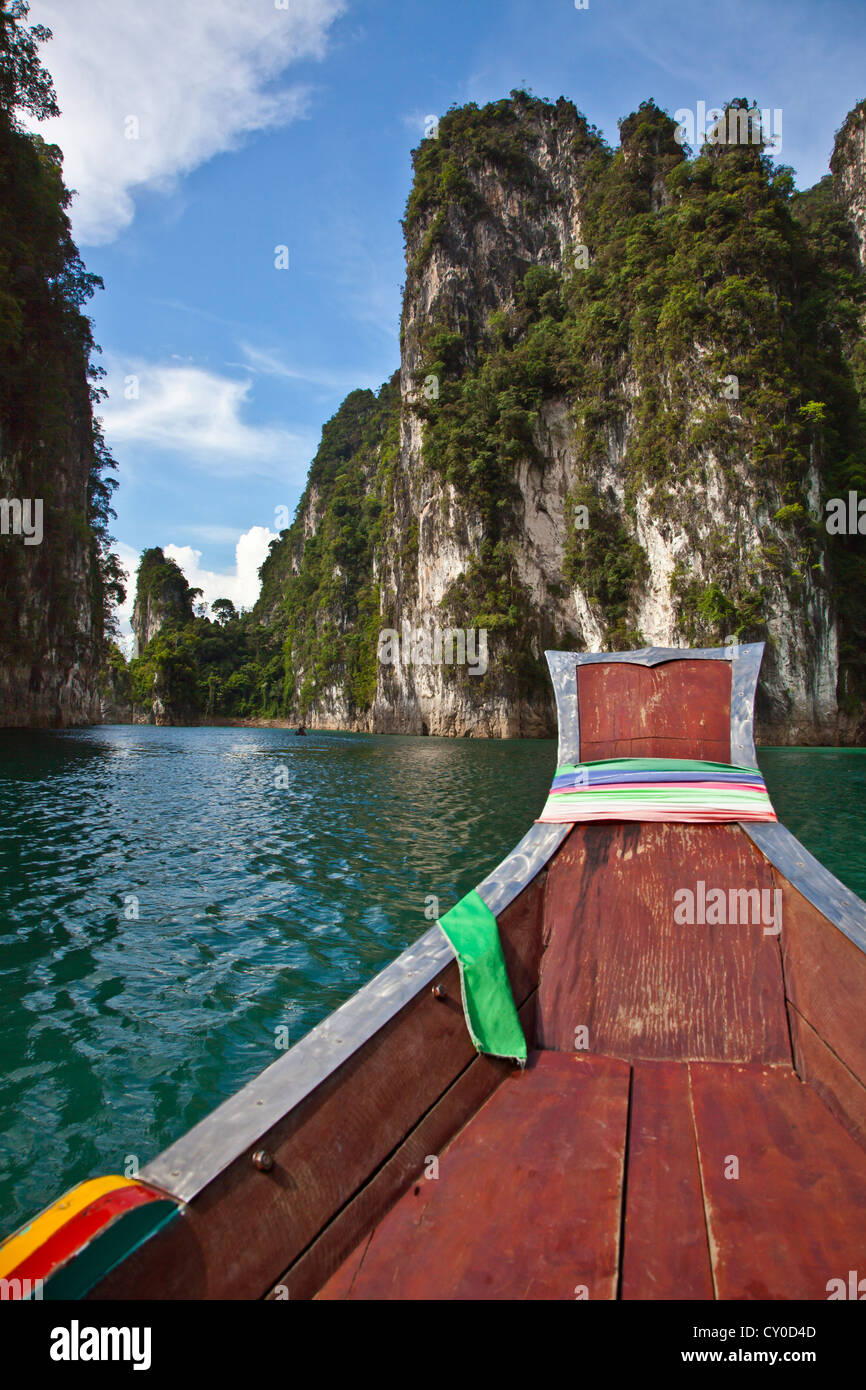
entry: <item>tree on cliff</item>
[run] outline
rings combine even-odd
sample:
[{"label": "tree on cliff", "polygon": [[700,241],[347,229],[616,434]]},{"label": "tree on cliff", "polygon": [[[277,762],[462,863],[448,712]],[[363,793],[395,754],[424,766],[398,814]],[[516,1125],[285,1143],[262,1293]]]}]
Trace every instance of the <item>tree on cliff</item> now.
[{"label": "tree on cliff", "polygon": [[211,608],[214,618],[220,625],[225,626],[232,622],[236,622],[239,616],[231,600],[224,598],[218,598],[212,603]]},{"label": "tree on cliff", "polygon": [[[123,575],[109,532],[115,466],[92,410],[105,395],[97,383],[104,372],[91,361],[98,349],[83,306],[103,281],[87,271],[72,237],[68,211],[72,195],[63,182],[62,150],[23,128],[22,116],[43,120],[59,114],[52,78],[40,61],[39,46],[52,36],[43,25],[28,26],[29,0],[0,0],[0,473],[6,495],[49,498],[52,516],[42,544],[26,556],[20,547],[4,547],[0,559],[0,660],[14,663],[18,673],[15,703],[26,707],[34,681],[42,689],[47,678],[59,692],[69,688],[68,670],[95,673],[88,690],[96,698],[95,671],[115,630],[114,605],[124,597]],[[60,721],[76,715],[57,710]]]},{"label": "tree on cliff", "polygon": [[51,31],[41,24],[29,27],[24,23],[29,14],[29,0],[0,0],[0,110],[13,124],[17,124],[15,110],[23,110],[40,120],[60,114],[51,77],[39,59],[38,45],[47,41],[52,37]]}]

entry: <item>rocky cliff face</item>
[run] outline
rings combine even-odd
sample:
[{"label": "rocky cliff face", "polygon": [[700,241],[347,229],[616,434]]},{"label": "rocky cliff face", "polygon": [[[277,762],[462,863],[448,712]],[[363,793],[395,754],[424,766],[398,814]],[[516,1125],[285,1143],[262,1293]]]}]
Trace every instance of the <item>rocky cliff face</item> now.
[{"label": "rocky cliff face", "polygon": [[0,512],[0,727],[46,727],[99,722],[98,670],[103,654],[107,598],[118,593],[118,573],[106,529],[112,484],[102,473],[110,463],[92,413],[90,324],[80,308],[98,282],[84,270],[70,237],[59,150],[19,131],[7,112],[0,109]]},{"label": "rocky cliff face", "polygon": [[144,551],[139,565],[132,619],[134,646],[133,656],[139,656],[165,626],[181,626],[193,618],[193,599],[200,591],[192,590],[176,562],[167,558],[161,548],[155,547]]},{"label": "rocky cliff face", "polygon": [[5,449],[0,431],[0,493],[4,499],[26,500],[37,505],[29,511],[34,522],[41,512],[41,541],[32,544],[11,529],[0,538],[0,587],[2,594],[0,689],[0,727],[59,727],[99,722],[100,710],[97,681],[100,652],[99,634],[94,630],[94,555],[86,523],[88,479],[93,460],[86,378],[82,368],[71,374],[71,394],[78,397],[80,415],[70,421],[65,436],[48,451],[35,440],[24,443],[17,450]]},{"label": "rocky cliff face", "polygon": [[[770,742],[846,742],[863,735],[863,643],[856,612],[865,579],[848,541],[834,553],[823,525],[823,502],[864,467],[854,368],[856,306],[846,290],[854,268],[840,207],[849,215],[863,242],[863,111],[849,118],[834,155],[835,205],[797,220],[789,186],[755,147],[709,148],[687,160],[669,118],[648,103],[621,124],[621,149],[612,152],[572,106],[514,94],[508,102],[450,112],[415,154],[415,182],[405,221],[407,260],[399,392],[363,393],[332,422],[343,452],[325,439],[296,519],[266,563],[260,617],[286,625],[287,694],[292,712],[311,721],[376,731],[492,736],[551,735],[556,723],[541,654],[550,645],[600,650],[766,640],[767,651],[758,702],[759,736]],[[449,628],[488,633],[487,669],[435,660],[435,632]],[[383,628],[401,634],[400,661],[377,661],[374,647]]]},{"label": "rocky cliff face", "polygon": [[866,101],[859,103],[849,114],[835,141],[834,150],[830,163],[836,197],[846,208],[857,239],[861,263],[866,267]]},{"label": "rocky cliff face", "polygon": [[133,638],[133,661],[128,668],[116,648],[104,674],[103,719],[107,722],[127,722],[165,725],[197,723],[197,711],[191,688],[194,683],[193,668],[178,651],[179,634],[194,620],[193,602],[202,592],[190,587],[179,566],[157,546],[143,552],[138,568],[132,620]]}]

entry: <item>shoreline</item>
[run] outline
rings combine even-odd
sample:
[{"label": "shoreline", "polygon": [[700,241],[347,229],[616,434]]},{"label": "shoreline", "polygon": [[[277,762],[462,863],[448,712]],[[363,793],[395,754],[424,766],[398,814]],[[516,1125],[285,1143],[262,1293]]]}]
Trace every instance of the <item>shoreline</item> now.
[{"label": "shoreline", "polygon": [[[213,716],[189,721],[167,721],[158,723],[151,719],[136,719],[120,716],[115,706],[102,720],[77,723],[50,723],[3,725],[0,730],[23,732],[51,732],[110,727],[199,728],[265,728],[295,731],[301,721],[282,718]],[[496,742],[534,740],[555,741],[557,735],[552,732],[517,733],[504,735],[474,732],[469,729],[459,732],[392,728],[370,728],[361,723],[349,724],[304,722],[307,735],[321,732],[344,733],[361,733],[373,736],[461,739]],[[801,727],[793,730],[793,737],[784,737],[787,731],[771,726],[757,731],[755,742],[757,748],[781,748],[854,750],[866,748],[866,736],[840,739],[841,729],[806,731]]]},{"label": "shoreline", "polygon": [[[353,725],[304,723],[307,735],[322,732],[345,733],[360,733],[376,736],[424,738],[437,737],[457,741],[466,740],[498,742],[511,741],[556,741],[556,734],[520,734],[504,736],[470,733],[421,733],[416,730],[400,729],[371,729]],[[206,719],[187,722],[155,723],[149,720],[105,719],[96,724],[64,727],[93,728],[112,727],[195,728],[267,728],[295,730],[300,722],[279,718],[210,717]],[[756,748],[785,748],[790,749],[840,751],[866,750],[866,741],[839,742],[828,736],[816,737],[811,741],[786,741],[779,738],[779,730],[771,729],[755,738]]]}]

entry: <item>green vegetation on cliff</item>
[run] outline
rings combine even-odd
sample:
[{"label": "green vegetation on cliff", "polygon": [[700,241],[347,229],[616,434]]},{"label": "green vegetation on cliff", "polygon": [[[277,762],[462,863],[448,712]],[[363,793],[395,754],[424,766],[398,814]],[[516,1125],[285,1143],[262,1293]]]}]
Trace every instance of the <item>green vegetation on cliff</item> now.
[{"label": "green vegetation on cliff", "polygon": [[[284,709],[303,718],[322,693],[335,686],[347,692],[350,709],[366,710],[376,692],[376,639],[380,626],[380,591],[374,572],[374,556],[392,517],[394,472],[399,423],[399,378],[397,373],[375,393],[369,390],[354,390],[326,426],[292,525],[273,545],[261,571],[263,588],[254,614],[270,622],[281,638],[284,667]],[[307,517],[315,516],[315,535],[304,536]]]},{"label": "green vegetation on cliff", "polygon": [[[515,465],[538,454],[540,409],[547,400],[570,400],[576,424],[580,474],[570,503],[590,505],[591,526],[568,537],[563,577],[601,605],[611,646],[639,645],[643,638],[628,627],[628,609],[647,571],[646,561],[623,516],[614,518],[596,480],[612,445],[627,438],[624,466],[627,512],[639,487],[652,487],[654,510],[690,525],[683,489],[704,483],[702,458],[712,451],[744,507],[754,510],[767,483],[781,490],[786,506],[772,517],[786,528],[783,545],[771,536],[749,570],[733,564],[734,546],[716,546],[714,575],[706,589],[673,577],[684,638],[716,642],[735,631],[745,638],[766,636],[763,580],[774,571],[794,587],[823,557],[815,517],[809,518],[810,469],[818,468],[825,498],[866,486],[863,414],[852,359],[864,289],[844,210],[822,190],[810,201],[794,192],[790,170],[774,167],[759,145],[708,145],[689,159],[674,137],[675,123],[649,101],[621,124],[621,148],[614,153],[588,127],[579,137],[585,183],[582,229],[589,261],[580,251],[563,272],[530,265],[514,288],[513,308],[491,315],[481,341],[470,346],[452,326],[433,323],[425,331],[419,385],[430,372],[440,381],[438,399],[422,401],[425,461],[480,509],[493,542],[512,535]],[[862,688],[866,565],[852,542],[842,538],[831,558],[830,580],[847,635],[845,655]],[[465,145],[467,128],[501,130],[503,104],[448,114],[440,124],[440,136],[416,157],[422,176],[410,200],[409,228],[434,204],[433,170],[447,167],[452,119]],[[503,565],[487,574],[491,594],[503,583]]]},{"label": "green vegetation on cliff", "polygon": [[[399,416],[399,387],[396,375],[378,391],[355,390],[325,427],[294,522],[273,545],[261,569],[261,594],[253,612],[237,615],[225,599],[211,606],[217,621],[194,615],[194,596],[178,566],[157,548],[144,553],[138,575],[136,610],[143,623],[148,603],[161,617],[160,630],[129,665],[131,702],[143,713],[160,701],[165,717],[181,721],[210,717],[305,717],[313,701],[331,686],[344,687],[358,710],[369,707],[376,690],[376,637],[380,626],[378,586],[373,577],[373,559],[387,508]],[[316,535],[304,539],[305,517],[311,509],[317,517]]]},{"label": "green vegetation on cliff", "polygon": [[0,397],[0,471],[3,495],[42,500],[45,518],[43,543],[28,549],[4,539],[0,547],[0,626],[3,661],[24,665],[79,663],[94,668],[105,651],[114,602],[123,597],[122,572],[109,547],[113,464],[92,409],[104,395],[96,384],[103,372],[90,361],[97,349],[84,305],[102,281],[86,270],[71,236],[68,209],[71,196],[63,181],[61,151],[21,128],[19,112],[41,119],[58,113],[51,80],[38,58],[38,45],[51,36],[42,26],[26,27],[28,5],[21,0],[0,0]]},{"label": "green vegetation on cliff", "polygon": [[[568,102],[546,103],[519,91],[506,101],[451,109],[413,155],[416,176],[404,218],[409,278],[416,294],[429,262],[461,271],[488,226],[493,246],[505,199],[514,217],[515,198],[540,247],[538,259],[508,259],[490,311],[478,312],[486,287],[466,280],[447,302],[450,318],[416,314],[411,326],[417,376],[402,425],[421,424],[424,475],[452,487],[482,535],[474,556],[440,604],[443,622],[487,628],[498,645],[495,664],[525,690],[545,682],[537,654],[557,640],[549,615],[520,579],[524,470],[549,464],[548,408],[570,416],[575,469],[561,572],[546,576],[551,596],[579,586],[601,621],[606,644],[621,649],[643,644],[634,618],[650,565],[637,537],[639,504],[691,542],[669,581],[681,638],[691,645],[764,638],[780,592],[795,610],[811,587],[829,586],[841,621],[842,701],[866,690],[866,563],[856,537],[828,537],[822,524],[824,499],[866,489],[864,282],[849,221],[828,180],[796,194],[790,169],[775,166],[759,143],[681,147],[673,120],[649,100],[622,122],[616,151]],[[233,674],[213,680],[215,655],[198,664],[195,682],[178,668],[200,710],[303,716],[338,693],[353,714],[369,709],[376,691],[375,638],[379,627],[394,626],[412,595],[419,530],[397,460],[401,420],[397,376],[378,392],[353,391],[326,426],[294,522],[270,548],[255,611],[210,633],[195,620],[184,629],[194,642],[236,640]],[[564,201],[547,175],[551,159],[579,191],[579,244],[562,251],[552,221]],[[731,523],[707,535],[695,504],[709,484],[710,464],[722,471]],[[741,522],[757,518],[761,542],[743,562]],[[612,459],[626,490],[621,500],[608,482]]]},{"label": "green vegetation on cliff", "polygon": [[143,718],[153,713],[169,722],[190,722],[209,717],[275,716],[281,711],[281,665],[277,638],[247,614],[238,614],[229,600],[219,598],[212,606],[214,620],[204,617],[204,605],[197,603],[202,591],[190,587],[178,564],[157,547],[143,552],[138,570],[133,625],[139,652],[126,667],[115,647],[109,657],[104,690],[113,703],[130,703]]},{"label": "green vegetation on cliff", "polygon": [[140,646],[146,645],[146,631],[149,618],[161,627],[182,625],[193,619],[193,600],[202,592],[191,588],[177,562],[165,556],[161,548],[156,547],[143,551],[137,573],[133,627]]}]

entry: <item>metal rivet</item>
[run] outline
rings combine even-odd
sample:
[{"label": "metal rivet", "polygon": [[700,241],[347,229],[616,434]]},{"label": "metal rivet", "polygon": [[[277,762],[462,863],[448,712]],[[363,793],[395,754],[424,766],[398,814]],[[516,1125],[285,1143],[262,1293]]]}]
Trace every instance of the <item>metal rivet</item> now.
[{"label": "metal rivet", "polygon": [[447,994],[443,986],[437,985],[432,988],[433,996],[439,1000],[444,1000],[447,998]]},{"label": "metal rivet", "polygon": [[253,1154],[252,1159],[254,1166],[261,1171],[270,1171],[274,1165],[274,1160],[271,1154],[265,1150],[259,1150]]}]

